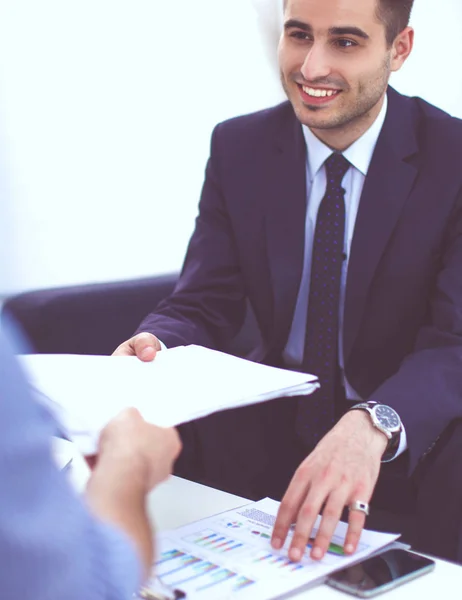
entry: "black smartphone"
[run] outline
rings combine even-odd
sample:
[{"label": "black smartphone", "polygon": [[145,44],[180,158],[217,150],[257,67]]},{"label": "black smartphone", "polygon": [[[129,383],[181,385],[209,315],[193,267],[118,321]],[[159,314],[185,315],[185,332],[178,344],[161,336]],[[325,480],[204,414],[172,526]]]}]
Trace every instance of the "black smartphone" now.
[{"label": "black smartphone", "polygon": [[329,585],[338,589],[363,598],[369,598],[402,584],[434,569],[435,562],[428,558],[403,549],[391,549],[381,554],[370,557],[358,563],[331,574],[326,580]]}]

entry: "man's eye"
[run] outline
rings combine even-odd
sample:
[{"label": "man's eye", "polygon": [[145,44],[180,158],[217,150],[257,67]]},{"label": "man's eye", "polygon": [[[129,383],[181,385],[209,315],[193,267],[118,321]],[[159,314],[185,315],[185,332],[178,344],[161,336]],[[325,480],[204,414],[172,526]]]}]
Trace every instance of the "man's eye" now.
[{"label": "man's eye", "polygon": [[309,36],[306,32],[300,31],[294,31],[290,33],[290,37],[297,40],[303,41],[307,41],[310,39]]},{"label": "man's eye", "polygon": [[335,44],[341,48],[349,48],[357,46],[357,43],[351,40],[347,39],[337,39],[335,42]]}]

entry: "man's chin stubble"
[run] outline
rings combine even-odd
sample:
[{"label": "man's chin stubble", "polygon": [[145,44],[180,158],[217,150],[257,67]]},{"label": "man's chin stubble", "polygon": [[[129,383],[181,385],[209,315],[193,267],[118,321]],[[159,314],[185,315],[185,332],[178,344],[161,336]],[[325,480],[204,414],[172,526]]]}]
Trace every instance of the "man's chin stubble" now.
[{"label": "man's chin stubble", "polygon": [[312,112],[317,112],[321,110],[323,108],[320,106],[306,106],[307,110],[308,110]]}]

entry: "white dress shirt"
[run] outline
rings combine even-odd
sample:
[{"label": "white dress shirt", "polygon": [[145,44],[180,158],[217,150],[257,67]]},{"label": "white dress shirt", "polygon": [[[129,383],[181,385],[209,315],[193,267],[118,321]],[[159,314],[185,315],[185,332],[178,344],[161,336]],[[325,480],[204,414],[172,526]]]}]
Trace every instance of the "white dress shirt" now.
[{"label": "white dress shirt", "polygon": [[[299,368],[303,359],[310,282],[313,238],[319,206],[325,193],[327,183],[324,163],[333,151],[315,136],[308,127],[302,126],[307,148],[306,176],[307,188],[307,206],[305,228],[305,245],[303,271],[293,320],[288,340],[283,353],[283,359],[286,366],[292,368]],[[340,294],[339,319],[339,361],[347,399],[355,403],[363,400],[348,382],[344,372],[343,341],[343,330],[345,295],[349,255],[362,191],[369,167],[387,112],[387,96],[378,116],[372,125],[360,138],[344,151],[343,155],[351,164],[342,181],[345,191],[345,228],[344,251],[346,258],[343,263]],[[395,458],[407,448],[406,434],[403,428],[399,447]]]}]

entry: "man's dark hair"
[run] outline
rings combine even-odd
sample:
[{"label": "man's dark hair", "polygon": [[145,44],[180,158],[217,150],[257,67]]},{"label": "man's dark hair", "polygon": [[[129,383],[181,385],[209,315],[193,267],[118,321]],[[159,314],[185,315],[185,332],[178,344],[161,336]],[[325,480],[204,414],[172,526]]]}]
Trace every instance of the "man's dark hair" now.
[{"label": "man's dark hair", "polygon": [[414,0],[377,0],[377,16],[382,23],[384,24],[386,32],[386,38],[388,46],[391,46],[397,35],[409,25],[410,17],[414,2]]}]

